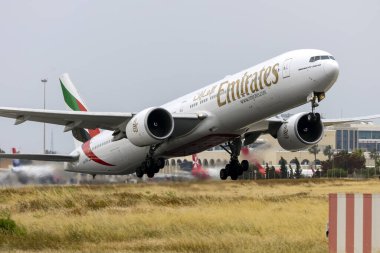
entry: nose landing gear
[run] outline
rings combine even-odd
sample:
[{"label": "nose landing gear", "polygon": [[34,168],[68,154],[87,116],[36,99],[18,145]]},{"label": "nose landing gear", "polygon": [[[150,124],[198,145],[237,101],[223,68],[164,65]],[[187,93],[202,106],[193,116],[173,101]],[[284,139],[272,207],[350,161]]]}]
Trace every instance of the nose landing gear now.
[{"label": "nose landing gear", "polygon": [[311,113],[308,114],[308,121],[311,122],[316,122],[320,121],[320,114],[315,112],[315,108],[319,106],[319,102],[318,104],[317,100],[320,101],[320,98],[316,95],[314,95],[310,101],[311,103]]},{"label": "nose landing gear", "polygon": [[308,97],[308,101],[312,102],[311,103],[311,113],[309,113],[308,118],[309,121],[315,122],[320,120],[320,114],[315,112],[315,108],[319,106],[319,102],[325,98],[325,93],[323,92],[312,92]]},{"label": "nose landing gear", "polygon": [[220,170],[220,177],[222,180],[226,180],[228,176],[230,176],[232,180],[237,180],[238,177],[243,174],[243,172],[248,170],[249,166],[249,164],[247,160],[243,160],[240,164],[238,157],[240,155],[241,145],[242,147],[242,142],[240,138],[237,138],[232,141],[227,143],[227,144],[230,149],[230,150],[226,149],[224,146],[220,146],[231,155],[230,161],[226,166],[226,167]]}]

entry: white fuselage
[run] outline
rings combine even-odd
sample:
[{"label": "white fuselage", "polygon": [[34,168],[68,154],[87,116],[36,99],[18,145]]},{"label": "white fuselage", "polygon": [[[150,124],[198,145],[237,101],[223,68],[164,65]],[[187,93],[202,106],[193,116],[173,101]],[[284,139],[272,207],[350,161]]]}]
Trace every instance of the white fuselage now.
[{"label": "white fuselage", "polygon": [[[223,79],[161,106],[172,113],[204,113],[208,116],[194,129],[186,135],[166,140],[155,152],[155,156],[167,158],[197,153],[241,135],[256,128],[263,120],[308,102],[307,99],[312,92],[326,92],[336,81],[339,70],[337,62],[331,58],[310,62],[310,58],[316,56],[332,56],[328,53],[320,50],[296,50],[281,55],[261,63],[253,67],[232,75],[227,76]],[[79,147],[71,153],[80,154],[79,162],[67,164],[67,170],[93,174],[127,174],[134,173],[136,169],[145,160],[149,147],[138,147],[134,145],[127,139],[112,141],[112,131],[102,131],[100,134],[91,139],[89,147],[84,153],[83,147]]]}]

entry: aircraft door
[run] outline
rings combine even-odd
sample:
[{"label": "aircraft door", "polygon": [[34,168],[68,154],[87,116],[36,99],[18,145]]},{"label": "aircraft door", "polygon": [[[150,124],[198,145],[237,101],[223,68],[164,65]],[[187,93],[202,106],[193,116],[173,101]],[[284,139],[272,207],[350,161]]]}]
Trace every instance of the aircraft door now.
[{"label": "aircraft door", "polygon": [[181,114],[184,110],[184,107],[186,103],[186,100],[182,101],[182,103],[180,105],[179,111]]},{"label": "aircraft door", "polygon": [[290,65],[292,58],[288,58],[290,59],[286,59],[283,64],[282,72],[283,78],[287,78],[290,77]]}]

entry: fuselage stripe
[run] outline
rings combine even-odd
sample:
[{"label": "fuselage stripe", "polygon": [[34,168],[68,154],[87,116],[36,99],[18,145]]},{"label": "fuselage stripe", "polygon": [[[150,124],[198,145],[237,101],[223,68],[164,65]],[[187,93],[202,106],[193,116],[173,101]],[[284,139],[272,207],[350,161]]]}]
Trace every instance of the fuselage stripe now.
[{"label": "fuselage stripe", "polygon": [[98,157],[94,154],[90,147],[90,141],[87,141],[82,145],[82,149],[85,155],[91,160],[97,163],[107,166],[115,166],[115,165],[108,163],[104,161]]}]

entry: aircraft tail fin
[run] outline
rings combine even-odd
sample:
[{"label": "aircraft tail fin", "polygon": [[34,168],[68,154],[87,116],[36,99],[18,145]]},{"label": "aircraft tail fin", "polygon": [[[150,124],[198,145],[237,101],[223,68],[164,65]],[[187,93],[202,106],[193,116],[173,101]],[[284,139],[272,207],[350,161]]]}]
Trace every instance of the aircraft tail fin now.
[{"label": "aircraft tail fin", "polygon": [[[19,167],[21,164],[20,160],[18,159],[13,159],[12,162],[13,167]],[[12,154],[17,154],[18,152],[16,148],[12,148]]]},{"label": "aircraft tail fin", "polygon": [[199,167],[200,166],[199,161],[197,155],[198,154],[194,154],[192,155],[193,167],[192,165],[193,170],[197,170]]},{"label": "aircraft tail fin", "polygon": [[[69,110],[86,112],[88,109],[83,100],[80,96],[78,92],[67,73],[63,73],[59,78],[61,87],[66,105]],[[78,146],[92,138],[100,133],[100,129],[96,128],[97,129],[87,129],[77,128],[72,131],[75,139],[75,145]]]},{"label": "aircraft tail fin", "polygon": [[193,176],[199,179],[207,179],[209,178],[209,174],[207,170],[204,169],[199,158],[198,159],[197,154],[193,154],[192,157],[193,164],[191,173],[192,173]]}]

